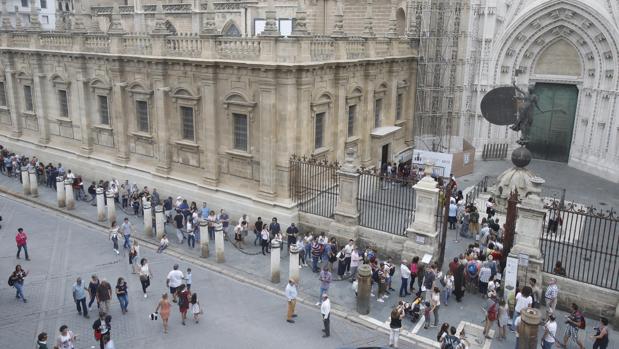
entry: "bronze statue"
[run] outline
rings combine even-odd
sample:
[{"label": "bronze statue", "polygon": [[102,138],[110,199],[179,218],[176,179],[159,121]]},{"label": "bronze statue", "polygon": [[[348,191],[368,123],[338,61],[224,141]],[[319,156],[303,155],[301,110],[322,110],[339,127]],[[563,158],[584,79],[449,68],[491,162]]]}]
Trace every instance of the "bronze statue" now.
[{"label": "bronze statue", "polygon": [[540,112],[545,113],[538,105],[538,97],[534,93],[533,87],[529,87],[527,93],[520,89],[514,82],[513,85],[516,90],[520,95],[515,95],[514,98],[517,102],[516,122],[509,128],[515,131],[522,131],[523,138],[528,138],[528,131],[532,124],[533,118],[534,108],[537,108]]}]

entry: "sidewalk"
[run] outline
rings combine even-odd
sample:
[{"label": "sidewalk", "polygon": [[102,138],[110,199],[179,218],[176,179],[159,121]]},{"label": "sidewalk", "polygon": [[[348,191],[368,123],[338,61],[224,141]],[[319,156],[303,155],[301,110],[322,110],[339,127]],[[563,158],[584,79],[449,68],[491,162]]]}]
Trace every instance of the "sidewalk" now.
[{"label": "sidewalk", "polygon": [[[264,256],[260,253],[260,247],[253,247],[253,233],[246,238],[246,250],[242,253],[229,242],[225,242],[225,264],[216,264],[214,257],[214,241],[209,242],[210,257],[206,259],[200,258],[198,245],[192,250],[185,244],[181,246],[176,241],[173,227],[168,223],[165,228],[170,238],[169,253],[180,254],[188,259],[198,260],[214,269],[222,270],[252,284],[260,284],[267,289],[281,294],[288,279],[288,255],[284,246],[281,261],[281,283],[275,284],[270,282],[270,255]],[[462,320],[480,325],[484,315],[481,307],[484,301],[480,296],[467,294],[461,303],[450,302],[448,306],[442,306],[440,312],[440,320],[457,327]],[[343,314],[356,314],[356,300],[350,281],[333,281],[329,293],[335,308]],[[300,297],[311,303],[317,302],[320,284],[317,274],[312,273],[309,268],[302,268],[300,272]],[[391,310],[399,300],[396,290],[384,303],[377,302],[375,298],[371,298],[371,307],[370,320],[379,324],[387,320]],[[96,207],[86,202],[78,201],[73,211],[61,210],[91,223],[107,226],[107,222],[96,223]],[[117,204],[117,221],[121,221],[126,215],[134,226],[139,238],[157,244],[155,239],[145,237],[143,233],[143,218],[125,214]],[[24,197],[43,205],[56,207],[56,192],[46,187],[39,187],[39,198]],[[6,191],[15,193],[21,196],[22,190],[19,180],[0,175],[0,188]],[[403,328],[434,340],[438,329],[432,328],[425,330],[406,320]],[[506,342],[492,341],[492,348],[513,348],[515,344],[515,337],[509,334]],[[463,250],[467,241],[462,241],[460,246],[452,246],[452,239],[448,238],[448,251]],[[400,284],[399,271],[395,273],[392,287],[398,291]],[[588,319],[587,333],[590,333],[598,319]],[[558,333],[562,336],[564,328],[561,322]],[[611,348],[614,341],[615,333],[611,331]],[[558,319],[563,319],[563,312],[558,312]],[[588,339],[585,346],[590,347],[592,342]],[[446,255],[446,262],[454,256]],[[231,217],[233,223],[239,218]],[[253,222],[257,217],[248,217]],[[450,235],[453,236],[454,232],[450,230]]]}]

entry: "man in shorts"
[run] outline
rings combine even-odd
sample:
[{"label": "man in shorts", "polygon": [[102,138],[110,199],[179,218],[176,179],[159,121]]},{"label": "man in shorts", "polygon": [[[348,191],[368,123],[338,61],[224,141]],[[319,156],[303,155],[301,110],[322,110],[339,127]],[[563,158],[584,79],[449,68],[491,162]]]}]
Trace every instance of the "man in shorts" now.
[{"label": "man in shorts", "polygon": [[179,268],[178,264],[175,264],[172,271],[170,271],[167,277],[166,284],[170,292],[173,296],[173,302],[176,303],[177,299],[176,291],[179,286],[183,283],[184,276],[182,272]]}]

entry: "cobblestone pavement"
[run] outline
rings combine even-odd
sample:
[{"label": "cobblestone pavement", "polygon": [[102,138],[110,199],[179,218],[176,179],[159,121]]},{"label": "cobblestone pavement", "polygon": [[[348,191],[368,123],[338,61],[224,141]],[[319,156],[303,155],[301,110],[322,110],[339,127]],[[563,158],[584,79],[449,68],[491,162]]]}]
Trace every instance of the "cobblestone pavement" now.
[{"label": "cobblestone pavement", "polygon": [[[243,254],[229,243],[225,244],[226,249],[225,254],[226,260],[225,264],[215,264],[213,257],[199,260],[212,268],[221,268],[249,282],[272,286],[277,290],[283,290],[288,273],[288,257],[286,252],[282,253],[281,268],[282,272],[281,283],[277,284],[270,283],[270,258],[254,253],[259,253],[259,248],[252,245],[253,237],[251,234],[246,240],[247,246]],[[450,302],[449,306],[441,308],[440,316],[441,320],[456,325],[463,321],[468,321],[479,324],[483,318],[481,307],[483,301],[479,296],[466,295],[461,303]],[[119,261],[112,256],[110,242],[101,237],[101,241],[97,241],[96,248],[83,241],[70,250],[80,251],[86,249],[96,255],[93,259],[101,262],[93,263],[89,268],[93,270],[92,265],[100,265],[102,269],[123,267],[128,271],[125,260]],[[348,281],[335,281],[329,292],[335,309],[355,314],[355,296]],[[268,324],[278,324],[281,309],[276,307],[283,307],[282,300],[271,299],[267,292],[260,296],[252,296],[242,295],[239,299],[244,299],[242,305],[265,305],[272,304],[275,310],[268,312],[268,316],[275,319]],[[312,302],[318,299],[319,283],[316,276],[307,268],[302,268],[301,275],[300,296]],[[392,308],[400,298],[393,294],[385,303],[379,303],[372,299],[370,317],[375,318],[377,323],[386,321]],[[94,222],[96,218],[96,208],[85,202],[78,202],[71,214],[84,220]],[[368,334],[368,338],[364,336],[367,331],[359,329],[360,337],[351,336],[347,342],[343,339],[341,343],[351,343],[357,338],[361,338],[356,343],[368,343],[385,344],[386,335],[380,334]],[[244,332],[248,323],[259,323],[262,319],[262,312],[269,308],[251,309],[252,314],[242,315],[243,320],[230,326],[235,326]],[[181,246],[173,242],[170,249],[175,252],[179,252],[189,261],[199,259],[199,254],[198,248],[191,250],[185,245]],[[56,207],[56,199],[55,192],[46,188],[40,188],[40,197],[36,200],[40,203]],[[0,175],[0,188],[17,193],[21,193],[21,186],[18,181]],[[437,329],[433,328],[426,330],[419,328],[414,329],[415,325],[407,321],[404,325],[406,330],[415,331],[420,335],[429,338],[435,338]],[[230,286],[231,291],[222,290],[221,295],[224,299],[235,299],[232,293],[239,289],[253,289],[225,280],[234,286]],[[514,335],[508,335],[508,340],[504,342],[493,341],[491,348],[513,348],[515,344]],[[60,220],[56,219],[46,223],[45,225],[64,232],[63,227],[67,224],[64,219]],[[67,273],[64,281],[58,281],[57,288],[70,288],[71,275],[76,273]],[[128,217],[136,227],[137,231],[142,231],[143,224],[141,218],[130,215]],[[450,238],[448,251],[457,251],[460,245],[464,248],[467,241],[460,241],[457,245]],[[9,217],[16,209],[10,205],[6,207],[0,206],[2,216]],[[136,321],[147,328],[153,328],[146,320],[142,321],[151,310],[146,310]],[[59,327],[63,312],[55,311],[56,323],[52,327]],[[68,302],[70,296],[68,291],[64,292],[52,290],[44,294],[52,294],[56,293],[63,294]],[[210,313],[217,314],[212,316],[217,317],[226,312],[223,307],[220,312],[213,309],[206,314],[208,319]],[[399,289],[399,273],[396,272],[393,288]],[[215,277],[207,277],[207,292],[211,292],[212,286],[208,285]],[[71,260],[65,263],[73,268],[80,261]],[[49,269],[57,269],[60,262],[49,263]],[[41,313],[32,314],[33,317],[42,318],[47,318],[47,311],[42,316]],[[4,258],[14,258],[11,244],[9,248],[10,253],[2,253],[9,256]],[[596,321],[589,318],[588,325],[588,333]],[[167,226],[168,232],[171,236],[170,240],[175,241],[171,226]],[[82,236],[70,230],[66,230],[73,238]],[[70,301],[65,312],[70,313],[74,305]],[[160,327],[154,326],[155,338],[161,339],[157,331]],[[118,220],[124,218],[125,214],[117,210]],[[212,242],[210,248],[211,257],[214,255],[214,247]],[[238,306],[240,302],[236,301],[236,308],[229,311],[239,312]],[[138,292],[139,284],[136,280],[134,287],[134,291]],[[296,324],[304,327],[316,325],[312,324]],[[559,329],[561,336],[564,329],[561,323]],[[165,264],[170,265],[172,261],[159,263],[155,265]],[[267,332],[275,327],[270,326],[263,330]],[[245,339],[249,345],[254,338]],[[307,312],[317,312],[317,309],[308,309]],[[226,344],[217,332],[216,337]],[[232,320],[222,322],[228,326]],[[144,235],[140,233],[140,237],[149,240]],[[611,335],[611,341],[615,336],[614,331]],[[257,217],[249,217],[252,222]],[[52,251],[52,257],[57,253],[64,254]],[[451,236],[456,233],[454,231],[450,231]],[[587,348],[592,344],[588,340]],[[164,259],[172,259],[168,257],[160,257]],[[88,331],[87,338],[92,335]],[[60,244],[67,239],[61,239]],[[130,331],[128,333],[143,333]],[[129,317],[135,314],[130,312]],[[297,338],[306,338],[299,335]],[[447,259],[451,257],[448,252]],[[85,272],[90,273],[86,267]],[[59,239],[56,234],[54,239]],[[34,277],[29,281],[34,282]],[[28,335],[32,336],[33,330]],[[81,251],[78,255],[84,255]],[[210,320],[206,320],[207,326]],[[207,271],[203,273],[210,275]],[[140,299],[134,301],[139,303]],[[67,323],[72,327],[72,323]],[[19,320],[16,325],[18,328]]]}]

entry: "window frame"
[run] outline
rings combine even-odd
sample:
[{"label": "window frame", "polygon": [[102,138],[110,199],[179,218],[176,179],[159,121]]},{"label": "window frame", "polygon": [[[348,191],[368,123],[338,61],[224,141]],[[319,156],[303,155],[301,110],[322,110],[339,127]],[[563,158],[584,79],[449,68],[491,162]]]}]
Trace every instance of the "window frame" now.
[{"label": "window frame", "polygon": [[[33,96],[32,85],[27,83],[22,85],[24,106],[24,110],[25,112],[34,113],[34,100]],[[28,93],[25,92],[28,91]]]},{"label": "window frame", "polygon": [[[96,94],[97,100],[97,110],[99,118],[99,124],[107,126],[111,126],[111,122],[109,110],[109,97],[108,95],[100,94]],[[101,103],[103,97],[104,99],[105,97],[105,103],[106,119],[104,122],[103,118],[103,116],[102,109],[103,103]]]},{"label": "window frame", "polygon": [[[147,99],[139,98],[134,99],[134,107],[136,126],[136,130],[139,132],[150,133],[152,129],[150,119],[150,107],[149,103]],[[145,115],[145,119],[146,120],[142,120],[142,114],[140,114],[140,109],[139,107],[143,102]],[[145,121],[146,125],[146,129],[143,128],[143,122]]]},{"label": "window frame", "polygon": [[384,103],[384,99],[381,95],[380,97],[376,96],[375,95],[374,101],[374,105],[373,109],[374,113],[374,128],[378,128],[381,127],[382,123],[383,113]]},{"label": "window frame", "polygon": [[6,88],[5,81],[1,80],[0,81],[0,108],[4,108],[8,109],[8,100],[6,94]]},{"label": "window frame", "polygon": [[43,9],[47,9],[47,0],[40,0],[40,8]]},{"label": "window frame", "polygon": [[[356,122],[358,111],[357,112],[358,106],[357,104],[350,104],[349,106],[348,104],[347,117],[347,137],[350,138],[354,137],[356,134],[355,130]],[[351,115],[351,111],[352,109],[353,113]]]},{"label": "window frame", "polygon": [[396,95],[395,108],[395,119],[396,121],[400,121],[402,120],[403,108],[403,101],[404,93],[401,91],[397,91]]},{"label": "window frame", "polygon": [[[241,112],[232,112],[232,136],[233,134],[232,141],[232,149],[245,152],[249,152],[249,115]],[[244,123],[243,121],[245,127],[244,132],[244,139],[245,137],[244,143],[245,147],[240,147],[237,141],[237,126],[241,124],[237,122],[242,116],[244,119]]]},{"label": "window frame", "polygon": [[[196,129],[195,109],[193,106],[185,105],[179,105],[179,112],[181,124],[181,128],[180,131],[182,140],[195,142],[196,138],[195,136],[196,134],[195,129]],[[186,135],[186,131],[185,126],[186,126],[185,119],[185,115],[182,110],[191,110],[191,128],[190,126],[191,133],[190,137]]]},{"label": "window frame", "polygon": [[327,111],[319,111],[314,114],[314,149],[316,150],[320,149],[325,148],[325,123],[327,116]]},{"label": "window frame", "polygon": [[[58,89],[56,90],[57,94],[57,99],[59,110],[59,116],[65,118],[69,118],[70,116],[69,99],[69,94],[68,90],[64,89]],[[63,104],[62,97],[64,94],[64,107],[63,109]]]}]

